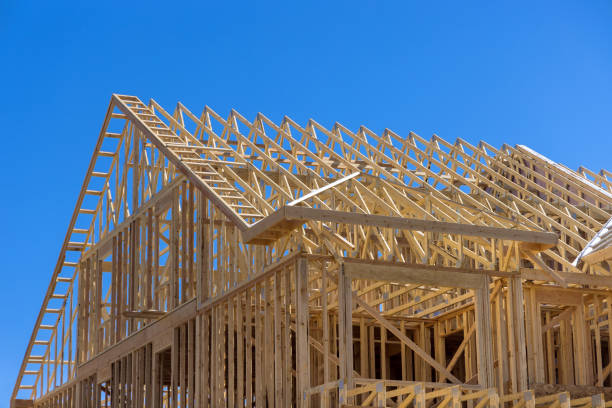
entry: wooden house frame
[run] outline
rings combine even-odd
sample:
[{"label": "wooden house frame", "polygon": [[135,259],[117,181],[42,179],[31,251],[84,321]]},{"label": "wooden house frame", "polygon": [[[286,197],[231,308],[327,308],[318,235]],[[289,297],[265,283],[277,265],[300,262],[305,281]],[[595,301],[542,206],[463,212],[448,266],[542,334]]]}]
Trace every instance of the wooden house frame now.
[{"label": "wooden house frame", "polygon": [[415,134],[402,137],[387,129],[381,135],[363,127],[354,132],[337,123],[329,130],[312,119],[302,126],[286,116],[278,125],[260,113],[251,122],[234,110],[225,119],[207,106],[199,117],[179,103],[171,115],[152,99],[147,105],[135,96],[113,95],[55,268],[22,363],[11,400],[12,407],[352,407],[513,406],[609,406],[600,390],[580,399],[566,390],[543,396],[534,393],[541,384],[590,387],[611,385],[612,363],[612,280],[609,260],[593,263],[573,262],[612,215],[612,173],[581,168],[576,173],[523,146],[474,145],[459,139],[452,144],[435,135],[429,141]]}]

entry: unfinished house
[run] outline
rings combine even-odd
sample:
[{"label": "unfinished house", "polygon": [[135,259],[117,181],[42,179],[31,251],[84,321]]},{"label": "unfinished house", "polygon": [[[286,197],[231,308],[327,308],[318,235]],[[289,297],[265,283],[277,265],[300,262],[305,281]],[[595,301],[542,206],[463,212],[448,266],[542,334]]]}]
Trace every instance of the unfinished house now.
[{"label": "unfinished house", "polygon": [[612,173],[569,169],[523,146],[477,144],[385,132],[375,133],[367,128],[349,129],[337,123],[328,129],[313,120],[300,124],[287,117],[276,123],[260,113],[250,120],[234,110],[225,118],[206,106],[198,116],[179,103],[171,114],[152,99],[147,105],[135,96],[113,95],[38,317],[20,367],[11,401],[13,407],[247,408],[410,407],[420,408],[547,407],[608,408],[606,387],[611,385],[612,259],[604,241],[612,213]]}]

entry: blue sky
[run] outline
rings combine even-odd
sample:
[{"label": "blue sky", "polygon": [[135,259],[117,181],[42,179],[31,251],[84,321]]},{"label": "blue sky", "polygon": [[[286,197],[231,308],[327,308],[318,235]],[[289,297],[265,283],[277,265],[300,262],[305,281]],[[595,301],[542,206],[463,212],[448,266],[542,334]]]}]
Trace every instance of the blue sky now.
[{"label": "blue sky", "polygon": [[460,137],[474,143],[484,139],[492,145],[523,144],[574,169],[582,164],[596,171],[603,167],[612,170],[612,3],[608,1],[473,2],[260,2],[233,2],[229,5],[168,2],[97,2],[93,5],[5,0],[0,3],[0,116],[3,153],[1,163],[1,260],[4,287],[0,301],[2,335],[0,339],[0,406],[6,405],[37,313],[52,271],[112,92],[137,95],[144,100],[152,97],[171,110],[178,100],[197,113],[207,104],[223,115],[234,107],[250,119],[259,111],[276,121],[286,114],[303,124],[310,117],[327,126],[337,121],[352,129],[364,125],[377,132],[387,127],[402,135],[412,130],[425,138],[435,133],[448,140]]}]

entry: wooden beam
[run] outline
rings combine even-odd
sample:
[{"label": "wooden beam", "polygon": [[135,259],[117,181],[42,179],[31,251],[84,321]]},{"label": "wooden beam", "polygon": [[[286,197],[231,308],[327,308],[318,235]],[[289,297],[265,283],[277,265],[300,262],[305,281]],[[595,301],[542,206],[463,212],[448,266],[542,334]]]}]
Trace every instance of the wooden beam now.
[{"label": "wooden beam", "polygon": [[[598,275],[591,275],[582,273],[566,272],[557,271],[556,273],[568,284],[579,285],[590,285],[599,287],[612,289],[612,276]],[[556,282],[556,280],[551,276],[549,272],[542,269],[522,268],[520,270],[520,275],[523,279],[527,280],[551,282]]]},{"label": "wooden beam", "polygon": [[[113,95],[67,235],[15,386],[13,402],[52,408],[67,406],[169,406],[274,405],[327,408],[340,403],[390,405],[428,404],[523,405],[606,405],[602,398],[535,397],[526,390],[533,382],[603,384],[612,370],[609,363],[612,277],[604,253],[577,268],[571,262],[608,219],[612,197],[580,178],[588,175],[603,187],[611,172],[565,176],[569,171],[519,147],[447,142],[436,136],[426,140],[411,132],[407,138],[387,130],[379,135],[363,127],[354,132],[338,123],[330,130],[312,120],[303,126],[286,117],[278,126],[260,113],[252,122],[233,110],[226,119],[207,106],[198,118],[179,103],[171,115],[153,100],[147,105],[134,96]],[[467,382],[447,390],[449,375],[462,356]],[[448,365],[445,342],[461,332],[464,340]],[[400,356],[402,381],[390,380],[396,368],[389,362],[396,351]],[[528,259],[535,267],[521,269]],[[438,374],[434,384],[430,364]]]},{"label": "wooden beam", "polygon": [[478,379],[478,383],[485,388],[493,387],[494,382],[493,354],[491,316],[491,305],[489,299],[489,278],[481,275],[480,279],[482,283],[477,289],[474,289],[475,301],[475,314],[476,336],[477,349]]},{"label": "wooden beam", "polygon": [[347,274],[353,279],[359,279],[376,280],[401,283],[419,283],[425,285],[444,287],[465,288],[469,289],[480,288],[485,284],[481,274],[475,273],[454,272],[451,268],[445,268],[441,271],[440,268],[414,265],[396,265],[373,263],[357,262],[345,261],[344,267]]},{"label": "wooden beam", "polygon": [[361,174],[360,172],[354,172],[347,176],[332,182],[318,189],[312,191],[297,199],[286,204],[288,206],[294,206],[315,196],[319,194],[335,187]]},{"label": "wooden beam", "polygon": [[411,230],[482,237],[542,244],[553,246],[557,243],[557,237],[554,233],[492,227],[482,225],[464,224],[426,220],[403,218],[379,215],[352,213],[314,208],[283,206],[275,212],[250,228],[244,235],[246,242],[256,239],[259,235],[263,235],[267,230],[273,227],[282,227],[284,223],[290,223],[291,229],[296,225],[309,221],[317,221],[356,225],[365,225],[404,230]]}]

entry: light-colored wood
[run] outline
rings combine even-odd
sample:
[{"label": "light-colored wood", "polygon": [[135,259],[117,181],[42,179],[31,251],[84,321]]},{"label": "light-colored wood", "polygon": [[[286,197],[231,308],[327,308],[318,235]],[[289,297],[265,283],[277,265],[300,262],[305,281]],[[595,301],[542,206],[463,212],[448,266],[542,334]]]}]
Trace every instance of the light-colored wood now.
[{"label": "light-colored wood", "polygon": [[461,139],[452,144],[434,135],[429,141],[411,132],[406,138],[387,130],[378,135],[363,126],[354,132],[337,123],[330,130],[311,119],[303,126],[286,117],[278,125],[259,113],[251,122],[234,110],[225,119],[207,106],[199,117],[179,103],[171,115],[152,99],[147,105],[134,96],[113,95],[56,265],[21,366],[12,397],[11,406],[60,407],[332,407],[345,405],[466,407],[608,405],[598,394],[583,401],[562,393],[537,399],[529,387],[539,383],[610,386],[612,369],[610,333],[612,277],[605,252],[579,263],[573,261],[612,215],[611,172],[582,169],[577,174],[523,146],[495,148],[483,142],[476,147]]}]

